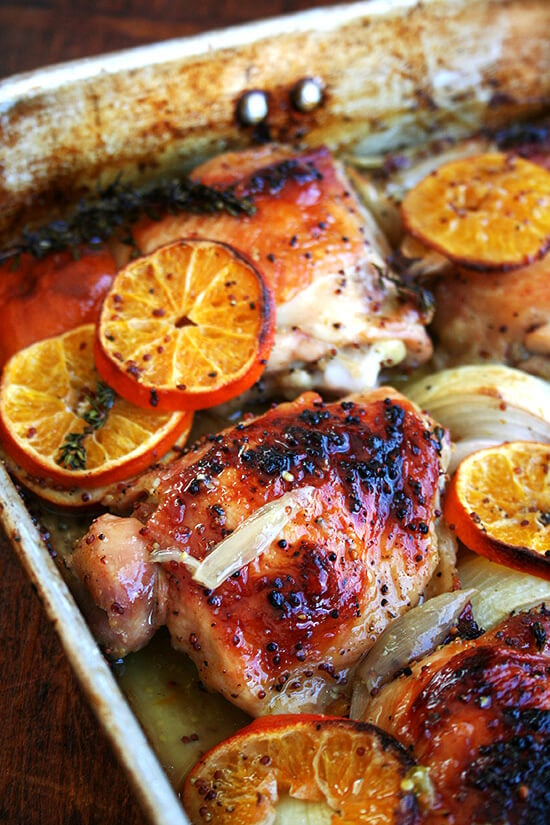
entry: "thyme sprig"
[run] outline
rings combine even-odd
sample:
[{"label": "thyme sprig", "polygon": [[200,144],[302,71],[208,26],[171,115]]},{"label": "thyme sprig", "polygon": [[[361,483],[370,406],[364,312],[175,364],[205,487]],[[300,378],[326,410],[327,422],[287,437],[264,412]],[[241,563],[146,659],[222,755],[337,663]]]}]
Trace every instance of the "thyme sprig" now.
[{"label": "thyme sprig", "polygon": [[83,442],[84,438],[89,434],[85,429],[82,433],[69,433],[66,437],[64,442],[60,448],[57,464],[71,470],[81,470],[85,469],[87,460],[87,452]]},{"label": "thyme sprig", "polygon": [[93,431],[97,430],[103,426],[107,420],[108,414],[114,403],[116,398],[116,392],[108,385],[102,381],[98,381],[96,390],[94,394],[87,394],[86,399],[89,405],[89,409],[82,413],[81,417],[88,423]]},{"label": "thyme sprig", "polygon": [[180,213],[210,214],[223,211],[233,216],[255,213],[255,207],[251,198],[237,196],[234,185],[224,188],[212,187],[192,180],[187,176],[178,176],[139,186],[133,186],[122,182],[120,177],[104,188],[98,187],[97,197],[92,199],[81,199],[71,218],[55,220],[36,229],[25,229],[19,242],[0,253],[0,261],[24,252],[29,252],[38,259],[50,253],[72,248],[75,252],[81,244],[99,245],[118,233],[124,242],[134,246],[131,227],[143,214],[154,220],[159,220],[165,212]]},{"label": "thyme sprig", "polygon": [[85,398],[86,408],[79,415],[88,425],[80,433],[69,432],[60,448],[57,463],[61,466],[71,470],[85,470],[87,462],[87,452],[84,442],[85,438],[102,427],[106,423],[109,412],[116,399],[116,392],[103,381],[98,381],[95,392],[86,394]]}]

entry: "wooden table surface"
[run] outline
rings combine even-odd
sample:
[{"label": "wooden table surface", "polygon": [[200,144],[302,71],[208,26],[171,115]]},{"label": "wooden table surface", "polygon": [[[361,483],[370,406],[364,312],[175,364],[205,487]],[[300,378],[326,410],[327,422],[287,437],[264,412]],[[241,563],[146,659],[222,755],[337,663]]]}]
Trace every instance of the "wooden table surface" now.
[{"label": "wooden table surface", "polygon": [[[9,547],[0,544],[0,824],[9,825],[145,825],[145,819],[132,796],[132,792],[69,667],[55,633],[46,618],[37,597]],[[0,77],[50,64],[211,29],[331,3],[327,0],[202,0],[193,3],[167,0],[48,0],[0,0]]]}]

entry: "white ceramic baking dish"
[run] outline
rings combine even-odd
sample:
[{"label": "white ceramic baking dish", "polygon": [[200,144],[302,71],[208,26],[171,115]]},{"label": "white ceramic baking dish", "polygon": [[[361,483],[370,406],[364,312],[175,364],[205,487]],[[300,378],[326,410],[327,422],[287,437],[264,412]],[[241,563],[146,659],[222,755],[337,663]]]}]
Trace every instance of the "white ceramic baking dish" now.
[{"label": "white ceramic baking dish", "polygon": [[[0,84],[0,231],[6,244],[29,219],[59,208],[59,192],[67,203],[89,186],[112,179],[122,168],[127,176],[144,177],[229,147],[246,145],[258,136],[256,127],[241,125],[236,113],[242,94],[253,89],[266,92],[269,111],[262,128],[272,139],[325,145],[354,154],[380,152],[436,134],[464,135],[540,112],[550,104],[550,3],[531,0],[374,0],[324,9],[62,65],[8,79]],[[188,822],[177,798],[107,665],[7,473],[0,465],[0,519],[18,555],[36,587],[95,712],[111,740],[152,823],[162,825]],[[293,107],[292,92],[303,78],[314,78],[322,90],[322,104],[308,113]]]}]

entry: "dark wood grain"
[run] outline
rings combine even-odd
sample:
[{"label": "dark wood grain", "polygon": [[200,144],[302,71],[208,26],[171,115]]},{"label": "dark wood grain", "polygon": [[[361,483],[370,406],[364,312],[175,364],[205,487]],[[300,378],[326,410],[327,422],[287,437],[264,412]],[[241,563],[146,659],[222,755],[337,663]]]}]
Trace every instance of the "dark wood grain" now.
[{"label": "dark wood grain", "polygon": [[65,60],[75,59],[194,33],[324,5],[333,5],[330,0],[221,0],[200,0],[196,2],[175,2],[171,0],[97,0],[93,3],[82,0],[44,0],[40,2],[26,2],[0,2],[0,77]]},{"label": "dark wood grain", "polygon": [[[41,606],[9,546],[0,543],[0,824],[9,825],[145,825],[145,819],[133,798],[128,783],[83,696],[65,658],[56,635],[45,616]],[[330,3],[302,0],[202,0],[192,3],[163,0],[56,0],[0,2],[0,77],[53,63],[146,43]]]},{"label": "dark wood grain", "polygon": [[4,545],[0,551],[0,819],[6,825],[101,825],[122,821],[127,825],[136,825],[145,821],[132,796],[129,786],[78,687],[53,629],[48,622],[37,598],[10,550]]}]

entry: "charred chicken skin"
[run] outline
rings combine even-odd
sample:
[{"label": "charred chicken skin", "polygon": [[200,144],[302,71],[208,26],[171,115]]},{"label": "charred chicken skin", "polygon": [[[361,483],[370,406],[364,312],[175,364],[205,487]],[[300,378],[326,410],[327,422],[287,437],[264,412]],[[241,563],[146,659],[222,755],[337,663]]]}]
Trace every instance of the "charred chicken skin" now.
[{"label": "charred chicken skin", "polygon": [[474,640],[452,642],[414,665],[408,673],[383,688],[370,704],[366,719],[394,735],[412,751],[418,762],[428,768],[434,788],[424,821],[427,825],[484,825],[488,823],[513,825],[547,823],[550,809],[550,611],[543,608],[512,616],[491,631]]},{"label": "charred chicken skin", "polygon": [[[90,617],[99,639],[116,656],[141,647],[160,624],[167,623],[174,647],[192,656],[204,684],[256,716],[269,712],[326,711],[339,693],[345,693],[348,671],[394,618],[416,604],[438,565],[436,525],[440,480],[447,450],[446,434],[393,389],[381,388],[339,403],[326,404],[312,392],[220,434],[207,437],[178,461],[147,474],[126,490],[118,504],[121,511],[133,505],[131,517],[100,516],[74,550],[72,567],[94,604]],[[262,507],[301,487],[309,496],[263,552],[211,590],[198,582],[179,555],[180,551],[200,560]],[[158,563],[163,550],[175,553],[171,560]]]}]

